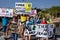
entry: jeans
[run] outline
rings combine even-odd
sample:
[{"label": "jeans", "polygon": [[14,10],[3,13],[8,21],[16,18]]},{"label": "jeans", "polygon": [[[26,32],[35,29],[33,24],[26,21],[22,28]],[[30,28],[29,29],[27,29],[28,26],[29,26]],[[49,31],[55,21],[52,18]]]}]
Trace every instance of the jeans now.
[{"label": "jeans", "polygon": [[13,40],[18,40],[18,35],[16,33],[12,33]]}]

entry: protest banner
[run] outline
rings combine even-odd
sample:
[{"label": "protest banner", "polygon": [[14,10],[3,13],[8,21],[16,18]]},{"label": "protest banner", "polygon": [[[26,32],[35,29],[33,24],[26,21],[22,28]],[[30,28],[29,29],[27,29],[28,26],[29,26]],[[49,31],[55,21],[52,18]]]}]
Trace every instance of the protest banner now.
[{"label": "protest banner", "polygon": [[48,28],[47,24],[38,24],[40,25],[36,25],[38,26],[37,30],[37,34],[36,37],[48,37]]},{"label": "protest banner", "polygon": [[31,26],[31,31],[27,30],[25,30],[24,35],[36,35],[36,37],[52,37],[53,36],[53,32],[54,26],[53,24],[37,24],[35,25],[31,25],[30,28]]},{"label": "protest banner", "polygon": [[[36,37],[52,37],[53,36],[53,32],[54,26],[53,24],[38,24],[40,25],[36,25],[38,26],[37,29],[37,33]],[[40,30],[41,30],[41,31],[40,32]]]},{"label": "protest banner", "polygon": [[13,9],[4,8],[0,8],[0,16],[5,17],[3,16],[9,17],[13,17]]},{"label": "protest banner", "polygon": [[24,3],[16,2],[15,5],[16,10],[16,14],[29,14],[31,12],[32,4],[33,3]]}]

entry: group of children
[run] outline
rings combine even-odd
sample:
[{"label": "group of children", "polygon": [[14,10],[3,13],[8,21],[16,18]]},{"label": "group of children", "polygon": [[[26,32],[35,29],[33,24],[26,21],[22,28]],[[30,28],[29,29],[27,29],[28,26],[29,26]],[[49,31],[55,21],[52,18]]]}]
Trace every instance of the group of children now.
[{"label": "group of children", "polygon": [[[40,15],[36,15],[35,17],[31,16],[33,17],[27,16],[26,18],[23,22],[20,17],[21,16],[15,17],[15,15],[12,19],[12,21],[8,21],[11,19],[8,17],[2,17],[2,19],[1,17],[2,21],[3,33],[4,31],[3,36],[6,37],[7,35],[7,31],[8,33],[7,27],[9,27],[9,25],[13,25],[14,26],[12,27],[11,28],[12,30],[13,28],[15,32],[12,32],[13,38],[13,40],[17,40],[17,38],[18,34],[16,33],[18,31],[16,31],[16,27],[17,28],[19,29],[19,33],[20,32],[22,32],[22,36],[24,36],[24,32],[25,28],[29,29],[29,25],[40,24],[47,24],[48,22],[44,16],[42,19],[38,16]],[[22,27],[22,31],[20,31],[20,30]],[[45,39],[48,40],[48,37]],[[44,38],[41,39],[44,40]],[[13,27],[14,27],[15,27],[14,29]],[[22,22],[21,23],[21,21],[22,21]]]}]

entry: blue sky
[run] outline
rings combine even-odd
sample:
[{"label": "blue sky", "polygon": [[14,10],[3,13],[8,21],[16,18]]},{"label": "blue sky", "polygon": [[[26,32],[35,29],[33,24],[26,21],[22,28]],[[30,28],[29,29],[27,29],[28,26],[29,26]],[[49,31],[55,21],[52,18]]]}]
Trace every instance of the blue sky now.
[{"label": "blue sky", "polygon": [[26,1],[18,0],[0,0],[0,8],[14,8],[15,6],[15,2],[32,2],[32,7],[34,8],[35,7],[43,9],[44,8],[49,8],[53,6],[60,6],[60,0],[24,0]]}]

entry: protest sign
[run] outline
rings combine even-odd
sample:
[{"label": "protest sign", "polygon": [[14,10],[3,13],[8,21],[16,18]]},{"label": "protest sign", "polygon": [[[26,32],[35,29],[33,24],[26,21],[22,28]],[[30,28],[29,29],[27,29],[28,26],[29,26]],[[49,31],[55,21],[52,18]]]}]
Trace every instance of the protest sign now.
[{"label": "protest sign", "polygon": [[0,16],[5,17],[3,16],[9,17],[13,17],[13,9],[4,8],[0,8]]},{"label": "protest sign", "polygon": [[24,34],[25,36],[30,35],[36,35],[36,31],[32,30],[33,31],[25,31]]},{"label": "protest sign", "polygon": [[[38,27],[35,25],[30,25],[31,29],[30,32],[27,28],[24,33],[25,37],[27,35],[36,35],[37,33],[36,32],[36,28],[34,28],[34,26]],[[34,29],[35,29],[35,30],[34,31]]]},{"label": "protest sign", "polygon": [[37,33],[36,37],[52,37],[53,33],[54,25],[52,24],[38,24],[40,25],[36,25],[38,26],[37,29]]},{"label": "protest sign", "polygon": [[31,31],[25,30],[24,35],[36,35],[36,37],[52,37],[53,36],[53,32],[54,26],[53,24],[38,24],[34,25],[31,25]]},{"label": "protest sign", "polygon": [[48,24],[48,26],[49,32],[48,30],[49,37],[52,37],[54,33],[53,34],[54,30],[53,32],[54,28],[54,24]]},{"label": "protest sign", "polygon": [[28,15],[33,16],[34,16],[38,13],[37,12],[36,10],[31,10],[31,13]]},{"label": "protest sign", "polygon": [[36,37],[48,37],[48,25],[46,24],[38,24],[40,25],[36,25],[38,26],[37,30],[37,34]]},{"label": "protest sign", "polygon": [[16,2],[15,5],[16,10],[16,14],[29,14],[31,12],[32,4],[33,3],[24,3]]},{"label": "protest sign", "polygon": [[33,3],[25,3],[25,7],[26,11],[24,12],[31,12],[32,4]]}]

